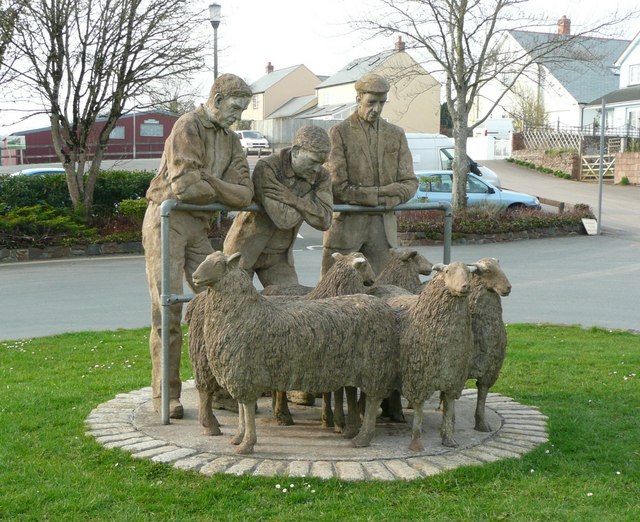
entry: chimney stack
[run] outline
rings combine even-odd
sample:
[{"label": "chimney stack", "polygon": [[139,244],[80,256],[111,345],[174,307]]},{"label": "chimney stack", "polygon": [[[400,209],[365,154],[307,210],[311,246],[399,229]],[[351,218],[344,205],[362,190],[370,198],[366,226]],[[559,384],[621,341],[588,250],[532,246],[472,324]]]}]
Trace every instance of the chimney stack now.
[{"label": "chimney stack", "polygon": [[265,68],[265,72],[268,74],[272,73],[274,70],[274,66],[270,63],[272,62],[268,62],[267,66]]},{"label": "chimney stack", "polygon": [[403,42],[401,36],[398,36],[397,40],[395,43],[395,51],[400,52],[405,51],[405,42]]},{"label": "chimney stack", "polygon": [[565,16],[567,15],[564,15],[558,20],[557,25],[557,33],[560,35],[570,35],[571,33],[571,28],[570,30],[571,23],[570,19]]}]

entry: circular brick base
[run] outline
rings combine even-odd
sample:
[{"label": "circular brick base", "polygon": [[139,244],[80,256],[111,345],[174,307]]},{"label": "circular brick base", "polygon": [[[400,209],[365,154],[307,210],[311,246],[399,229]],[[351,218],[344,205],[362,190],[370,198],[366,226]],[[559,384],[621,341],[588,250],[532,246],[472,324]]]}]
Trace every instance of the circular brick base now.
[{"label": "circular brick base", "polygon": [[487,401],[487,420],[495,431],[484,433],[473,430],[476,391],[468,388],[456,403],[456,427],[455,438],[459,445],[455,450],[440,445],[439,428],[441,414],[435,397],[425,405],[423,432],[424,452],[415,453],[408,449],[413,411],[405,408],[406,423],[390,423],[379,420],[371,447],[354,449],[348,440],[332,430],[321,427],[320,398],[315,407],[291,405],[295,426],[277,426],[272,415],[270,397],[259,400],[256,422],[258,439],[253,456],[238,456],[229,441],[237,426],[237,414],[222,410],[214,411],[224,434],[216,437],[202,435],[198,420],[198,395],[192,380],[183,383],[182,401],[185,413],[184,417],[164,426],[153,409],[149,387],[120,395],[94,409],[87,419],[88,433],[107,448],[120,448],[131,453],[134,457],[172,464],[176,468],[197,471],[205,475],[220,473],[236,475],[315,477],[325,479],[336,477],[343,480],[384,480],[415,479],[465,465],[478,465],[506,458],[517,458],[547,441],[546,426],[547,418],[534,407],[522,405],[507,397],[491,393]]}]

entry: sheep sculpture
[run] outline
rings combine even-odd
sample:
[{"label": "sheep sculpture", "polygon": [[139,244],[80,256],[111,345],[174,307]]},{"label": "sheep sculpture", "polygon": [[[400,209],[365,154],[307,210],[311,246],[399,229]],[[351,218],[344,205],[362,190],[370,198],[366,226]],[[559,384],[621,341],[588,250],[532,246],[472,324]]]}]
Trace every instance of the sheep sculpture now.
[{"label": "sheep sculpture", "polygon": [[433,264],[428,259],[417,252],[417,250],[401,250],[392,248],[390,260],[376,278],[375,282],[367,291],[367,293],[383,298],[410,293],[414,294],[419,293],[424,283],[420,280],[420,275],[427,276],[431,274]]},{"label": "sheep sculpture", "polygon": [[[220,435],[219,423],[211,409],[214,398],[220,403],[225,403],[225,408],[232,410],[237,409],[237,404],[217,382],[210,369],[204,344],[204,332],[203,328],[205,295],[199,292],[188,304],[184,318],[189,325],[189,354],[197,389],[200,395],[199,420],[205,435]],[[375,274],[363,254],[356,252],[345,255],[338,253],[333,254],[335,262],[316,287],[306,295],[288,292],[298,287],[279,286],[269,286],[275,294],[266,296],[273,302],[303,298],[308,299],[316,299],[361,293],[374,282]],[[274,415],[279,425],[293,425],[294,421],[289,409],[286,393],[282,391],[272,391],[272,403]],[[334,417],[331,405],[331,392],[323,393],[322,418],[323,426],[331,428],[334,424]],[[345,428],[341,393],[337,398],[338,421],[339,431]],[[357,430],[356,426],[349,431],[354,435]]]},{"label": "sheep sculpture", "polygon": [[497,259],[491,258],[483,258],[474,264],[477,269],[471,283],[471,290],[469,298],[474,345],[474,349],[471,367],[468,377],[476,380],[477,390],[477,397],[475,413],[475,430],[483,432],[492,431],[485,418],[485,405],[488,391],[495,383],[498,377],[506,354],[507,336],[503,316],[501,296],[508,296],[511,291],[511,284],[501,268]]},{"label": "sheep sculpture", "polygon": [[[365,293],[367,288],[374,283],[375,274],[365,256],[359,252],[355,252],[345,255],[338,253],[332,254],[335,262],[313,290],[301,297],[308,300],[321,299],[343,295]],[[335,420],[331,404],[331,392],[323,392],[322,403],[322,421],[324,427],[336,427],[336,431],[343,432],[348,436],[354,436],[357,432],[357,426],[351,426],[349,430],[345,432],[345,420],[343,410],[343,396],[342,389],[336,391],[336,413]],[[279,425],[292,425],[293,421],[288,405],[287,397],[285,392],[280,391],[275,393],[275,400],[273,406],[275,416]],[[288,297],[296,294],[288,294],[289,290],[296,287],[281,287],[280,289]],[[283,296],[275,293],[269,293],[269,299],[279,299]],[[272,292],[276,292],[276,287],[270,287]]]},{"label": "sheep sculpture", "polygon": [[420,294],[407,306],[397,308],[400,326],[400,363],[402,379],[402,392],[414,409],[411,441],[409,449],[421,452],[424,448],[421,439],[424,403],[436,390],[440,390],[443,401],[443,414],[440,432],[443,446],[453,447],[457,445],[453,437],[455,409],[455,399],[460,397],[470,370],[473,353],[473,338],[469,305],[469,294],[471,290],[471,273],[476,267],[469,267],[461,262],[454,262],[447,265],[437,264],[432,267],[436,274],[426,284]]},{"label": "sheep sculpture", "polygon": [[[420,279],[420,275],[427,276],[431,274],[433,265],[430,261],[415,250],[403,250],[392,248],[390,260],[378,275],[373,285],[367,289],[367,293],[387,300],[409,295],[410,296],[419,293],[425,283]],[[382,416],[393,422],[405,422],[401,400],[400,390],[396,390],[382,402]]]},{"label": "sheep sculpture", "polygon": [[357,386],[367,393],[367,407],[362,427],[351,443],[356,447],[368,446],[374,434],[377,404],[393,389],[398,387],[398,334],[395,312],[382,300],[362,294],[315,300],[293,300],[271,301],[257,292],[247,274],[239,266],[239,253],[228,257],[219,251],[208,256],[193,274],[194,284],[199,287],[206,286],[203,331],[208,364],[214,377],[240,403],[238,429],[232,440],[239,454],[253,453],[257,438],[255,420],[255,403],[264,390],[285,390],[300,389],[322,391],[332,391],[344,386]]}]

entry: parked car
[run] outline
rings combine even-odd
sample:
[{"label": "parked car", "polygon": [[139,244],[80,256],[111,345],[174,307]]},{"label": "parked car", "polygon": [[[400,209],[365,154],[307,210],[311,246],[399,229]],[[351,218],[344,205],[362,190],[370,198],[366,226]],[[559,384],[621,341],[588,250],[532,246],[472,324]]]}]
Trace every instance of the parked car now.
[{"label": "parked car", "polygon": [[63,167],[39,167],[37,168],[31,168],[25,169],[12,173],[11,176],[15,176],[24,175],[28,176],[41,175],[62,174],[66,173]]},{"label": "parked car", "polygon": [[[453,139],[442,134],[416,133],[406,133],[409,148],[412,154],[414,171],[452,171],[455,152],[455,144]],[[470,172],[481,177],[496,187],[500,187],[501,183],[497,174],[487,167],[479,164],[468,156],[470,167]]]},{"label": "parked car", "polygon": [[[467,179],[467,204],[470,206],[482,204],[492,204],[504,210],[515,210],[527,208],[541,210],[541,205],[537,197],[496,187],[470,172]],[[412,198],[411,202],[440,202],[444,201],[451,202],[453,183],[453,173],[445,171],[438,172],[420,171],[416,173],[420,183],[416,195]]]},{"label": "parked car", "polygon": [[254,130],[241,130],[236,132],[240,139],[241,145],[246,155],[253,151],[257,152],[263,152],[272,153],[268,140],[259,132]]}]

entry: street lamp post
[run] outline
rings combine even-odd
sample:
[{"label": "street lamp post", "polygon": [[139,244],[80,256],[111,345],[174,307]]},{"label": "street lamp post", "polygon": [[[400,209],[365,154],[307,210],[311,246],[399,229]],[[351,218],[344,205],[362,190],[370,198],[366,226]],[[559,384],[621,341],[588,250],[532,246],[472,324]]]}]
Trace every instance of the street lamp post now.
[{"label": "street lamp post", "polygon": [[209,5],[209,12],[210,22],[213,28],[214,34],[214,79],[218,78],[218,60],[217,37],[217,30],[220,24],[220,19],[221,5],[217,3],[213,3]]}]

